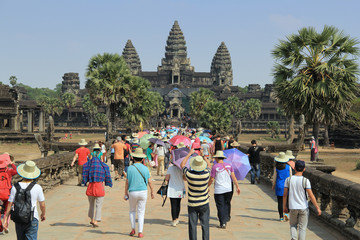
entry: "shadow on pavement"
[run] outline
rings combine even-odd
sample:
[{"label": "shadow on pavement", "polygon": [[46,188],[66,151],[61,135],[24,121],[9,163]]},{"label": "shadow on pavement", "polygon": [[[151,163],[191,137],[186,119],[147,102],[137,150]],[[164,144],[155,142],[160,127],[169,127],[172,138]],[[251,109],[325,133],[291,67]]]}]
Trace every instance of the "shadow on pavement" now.
[{"label": "shadow on pavement", "polygon": [[55,227],[58,226],[75,227],[93,227],[89,224],[85,224],[73,223],[52,223],[54,224],[49,224],[49,225],[54,227],[55,225]]},{"label": "shadow on pavement", "polygon": [[278,211],[268,209],[264,209],[252,208],[245,208],[248,210],[252,210],[264,212],[276,212]]},{"label": "shadow on pavement", "polygon": [[99,230],[88,230],[85,232],[100,234],[114,234],[112,235],[116,234],[120,235],[129,236],[129,233],[114,232],[104,231],[106,232]]},{"label": "shadow on pavement", "polygon": [[259,220],[274,221],[279,222],[279,219],[271,218],[265,218],[257,217],[246,215],[235,215],[237,216],[245,218],[259,219]]}]

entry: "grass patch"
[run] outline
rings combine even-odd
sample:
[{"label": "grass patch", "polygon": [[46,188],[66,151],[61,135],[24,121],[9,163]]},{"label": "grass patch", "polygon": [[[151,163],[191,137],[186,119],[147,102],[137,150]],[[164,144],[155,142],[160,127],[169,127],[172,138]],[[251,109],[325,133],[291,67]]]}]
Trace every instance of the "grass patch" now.
[{"label": "grass patch", "polygon": [[357,160],[355,170],[360,170],[360,160]]},{"label": "grass patch", "polygon": [[286,142],[286,139],[281,137],[277,138],[265,137],[258,139],[261,140],[265,140],[271,142]]}]

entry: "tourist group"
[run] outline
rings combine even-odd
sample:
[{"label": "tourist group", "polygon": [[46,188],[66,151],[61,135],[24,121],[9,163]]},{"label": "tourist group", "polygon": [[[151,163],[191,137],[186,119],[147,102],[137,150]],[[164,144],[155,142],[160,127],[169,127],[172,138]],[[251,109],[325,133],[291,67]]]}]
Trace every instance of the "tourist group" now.
[{"label": "tourist group", "polygon": [[[76,150],[71,166],[77,162],[78,186],[87,186],[86,193],[89,203],[88,216],[92,227],[99,227],[105,194],[105,186],[112,187],[113,181],[124,181],[124,199],[129,202],[130,236],[136,235],[140,238],[144,237],[144,228],[145,210],[148,194],[148,186],[150,190],[150,195],[153,199],[155,193],[151,176],[152,169],[156,167],[156,175],[165,177],[163,183],[157,193],[170,198],[171,226],[176,227],[179,222],[181,201],[187,194],[188,202],[188,233],[189,239],[197,239],[197,225],[199,220],[202,231],[202,239],[210,239],[209,223],[210,215],[209,200],[209,187],[214,183],[214,200],[217,208],[218,228],[225,229],[231,218],[231,202],[234,191],[240,195],[238,180],[243,180],[250,171],[251,184],[260,183],[260,152],[267,149],[257,145],[255,140],[251,141],[251,147],[243,154],[239,149],[240,144],[231,137],[217,135],[208,130],[200,129],[183,129],[170,126],[160,130],[152,130],[135,133],[130,136],[117,137],[107,148],[105,143],[100,141],[94,144],[91,152],[87,147],[88,143],[83,138],[79,143],[80,147]],[[42,188],[36,181],[40,174],[40,170],[33,161],[28,161],[15,167],[9,154],[0,155],[0,174],[5,181],[0,182],[0,197],[3,216],[3,225],[0,225],[0,230],[7,234],[10,217],[15,223],[16,234],[18,239],[37,239],[38,223],[45,220],[45,200]],[[277,197],[280,222],[290,221],[290,233],[292,239],[305,239],[309,212],[307,199],[311,200],[320,215],[321,213],[311,189],[310,181],[302,176],[305,169],[305,162],[300,160],[295,161],[291,151],[281,152],[274,159],[274,168],[273,187]],[[12,185],[11,177],[18,173],[23,180]],[[38,201],[41,213],[39,218],[37,207]],[[115,172],[112,180],[111,172]],[[136,213],[138,225],[136,229]],[[233,162],[242,162],[237,165]]]}]

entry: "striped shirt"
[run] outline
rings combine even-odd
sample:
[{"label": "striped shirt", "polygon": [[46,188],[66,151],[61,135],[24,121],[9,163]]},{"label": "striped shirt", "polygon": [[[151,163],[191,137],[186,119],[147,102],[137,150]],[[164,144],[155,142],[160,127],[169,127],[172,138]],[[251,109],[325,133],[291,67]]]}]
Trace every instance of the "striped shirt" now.
[{"label": "striped shirt", "polygon": [[205,169],[204,171],[200,172],[190,170],[186,167],[184,167],[183,170],[184,176],[186,177],[188,184],[188,206],[192,207],[196,207],[205,205],[209,203],[208,183],[210,178],[210,173],[209,169]]}]

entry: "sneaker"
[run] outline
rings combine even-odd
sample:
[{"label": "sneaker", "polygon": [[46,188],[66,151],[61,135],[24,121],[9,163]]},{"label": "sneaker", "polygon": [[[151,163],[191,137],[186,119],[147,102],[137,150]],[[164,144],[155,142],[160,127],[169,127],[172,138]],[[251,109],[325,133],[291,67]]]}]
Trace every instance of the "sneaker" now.
[{"label": "sneaker", "polygon": [[138,238],[143,238],[145,236],[141,233],[138,233]]},{"label": "sneaker", "polygon": [[280,218],[280,222],[284,222],[284,218]]},{"label": "sneaker", "polygon": [[284,215],[284,219],[285,221],[289,221],[289,216],[286,212]]},{"label": "sneaker", "polygon": [[132,230],[129,235],[132,236],[136,235],[135,234],[135,229],[132,229]]},{"label": "sneaker", "polygon": [[176,224],[176,220],[171,222],[171,226],[176,227],[177,223]]},{"label": "sneaker", "polygon": [[221,225],[217,226],[217,228],[226,229],[226,224],[219,224]]},{"label": "sneaker", "polygon": [[177,224],[179,224],[179,220],[178,219],[174,222]]}]

